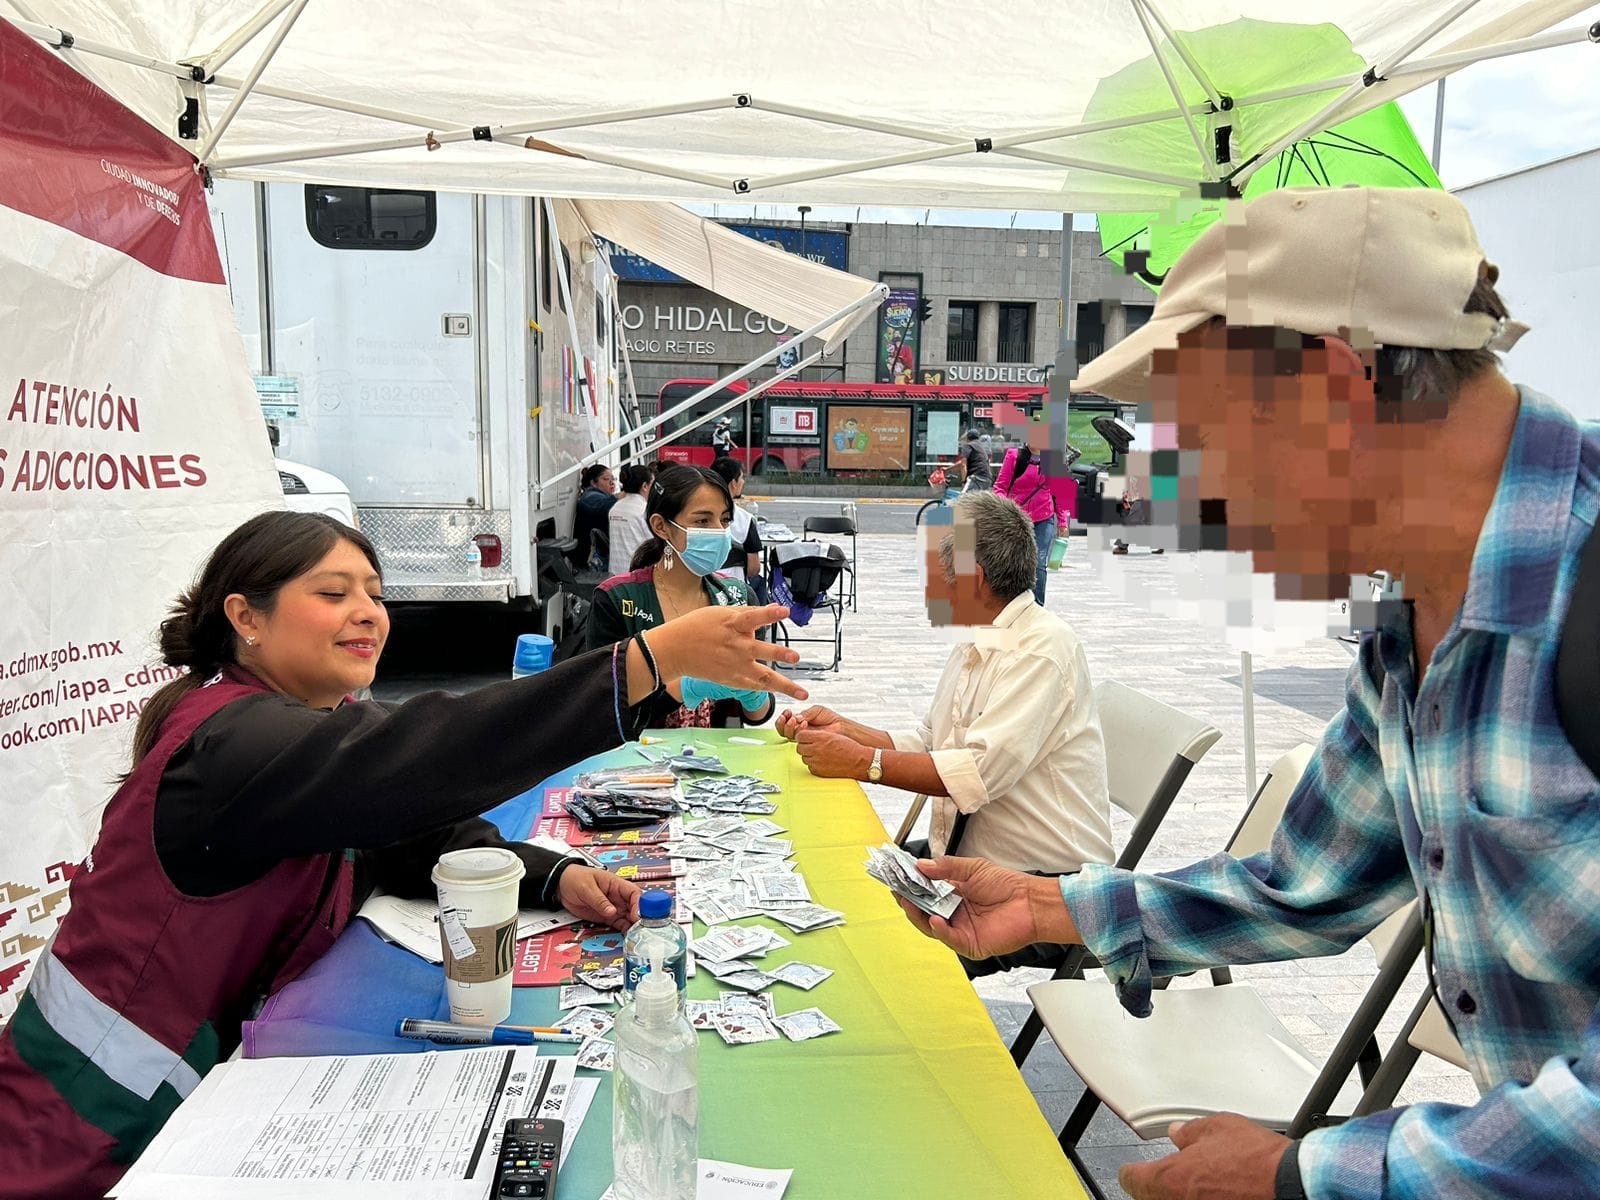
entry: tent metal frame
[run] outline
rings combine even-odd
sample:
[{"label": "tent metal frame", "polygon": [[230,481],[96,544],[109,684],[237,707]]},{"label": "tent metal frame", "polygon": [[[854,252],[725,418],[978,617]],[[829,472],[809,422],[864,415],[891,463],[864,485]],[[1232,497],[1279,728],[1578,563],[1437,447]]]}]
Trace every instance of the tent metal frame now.
[{"label": "tent metal frame", "polygon": [[[60,52],[95,56],[174,77],[197,87],[203,114],[214,88],[235,94],[215,122],[202,118],[201,165],[218,177],[244,174],[256,167],[479,141],[543,153],[563,154],[629,172],[695,184],[711,193],[744,196],[793,185],[972,154],[989,154],[1166,187],[1190,187],[1216,179],[1216,165],[1195,118],[1308,95],[1339,93],[1313,116],[1225,177],[1239,185],[1287,146],[1361,110],[1360,98],[1379,84],[1417,77],[1419,86],[1470,63],[1586,41],[1600,44],[1600,23],[1415,59],[1416,49],[1443,33],[1480,1],[1461,0],[1387,56],[1360,73],[1243,96],[1225,96],[1206,75],[1152,0],[1129,0],[1174,96],[1174,108],[1107,121],[1083,122],[994,137],[970,136],[761,99],[753,93],[491,126],[467,126],[422,115],[261,83],[262,76],[308,0],[268,0],[212,53],[198,63],[167,63],[30,19],[25,0],[7,0],[23,17],[17,27]],[[546,143],[532,135],[728,109],[748,110],[905,139],[922,148],[763,176],[725,177],[675,164]],[[422,134],[235,156],[225,154],[224,135],[250,93],[413,127]],[[1183,119],[1196,145],[1198,172],[1191,179],[1039,148],[1038,143],[1175,119]],[[218,72],[278,18],[282,18],[262,56],[243,78]],[[1208,96],[1204,103],[1185,105],[1168,48]],[[1054,191],[1041,189],[1036,199],[1041,208],[1055,208]]]}]

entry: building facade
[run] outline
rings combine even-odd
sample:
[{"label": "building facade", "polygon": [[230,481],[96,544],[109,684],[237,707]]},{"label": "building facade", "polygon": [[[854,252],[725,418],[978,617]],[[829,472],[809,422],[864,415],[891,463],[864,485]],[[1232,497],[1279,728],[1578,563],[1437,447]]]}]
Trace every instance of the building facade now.
[{"label": "building facade", "polygon": [[[860,224],[794,225],[736,225],[740,231],[891,287],[889,301],[855,330],[842,349],[802,373],[801,379],[819,381],[978,384],[1021,386],[1044,384],[1056,360],[1059,335],[1062,236],[1060,230],[1013,230],[975,227]],[[676,278],[633,256],[612,254],[619,275],[624,332],[637,391],[647,414],[664,384],[679,378],[717,378],[791,338],[796,331]],[[1097,233],[1077,231],[1073,239],[1073,297],[1077,313],[1077,358],[1083,363],[1149,319],[1154,293],[1101,256]],[[752,378],[770,377],[766,368]]]}]

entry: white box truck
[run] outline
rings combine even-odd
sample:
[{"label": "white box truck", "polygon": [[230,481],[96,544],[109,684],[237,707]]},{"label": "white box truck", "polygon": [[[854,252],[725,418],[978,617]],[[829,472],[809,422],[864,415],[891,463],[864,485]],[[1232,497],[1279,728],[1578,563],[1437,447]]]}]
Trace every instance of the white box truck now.
[{"label": "white box truck", "polygon": [[[546,608],[545,631],[561,633],[551,569],[574,518],[579,464],[603,456],[613,462],[655,447],[640,431],[619,324],[615,277],[596,235],[644,255],[734,300],[799,328],[815,349],[750,394],[811,364],[878,305],[885,288],[734,234],[673,205],[442,193],[378,187],[284,184],[222,179],[215,181],[211,209],[233,302],[280,456],[338,477],[348,488],[360,527],[375,543],[385,568],[385,596],[395,601],[499,601]],[[697,396],[655,422],[694,410],[697,424],[731,405],[695,411]],[[758,370],[762,358],[707,389],[707,395]]]}]

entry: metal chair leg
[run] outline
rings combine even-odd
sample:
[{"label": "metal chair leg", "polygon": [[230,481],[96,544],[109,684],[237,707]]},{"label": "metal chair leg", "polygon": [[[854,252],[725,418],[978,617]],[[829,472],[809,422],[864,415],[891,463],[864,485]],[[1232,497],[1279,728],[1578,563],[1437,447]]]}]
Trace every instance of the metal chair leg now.
[{"label": "metal chair leg", "polygon": [[1058,1134],[1058,1141],[1064,1151],[1070,1154],[1075,1151],[1101,1103],[1097,1095],[1087,1088]]}]

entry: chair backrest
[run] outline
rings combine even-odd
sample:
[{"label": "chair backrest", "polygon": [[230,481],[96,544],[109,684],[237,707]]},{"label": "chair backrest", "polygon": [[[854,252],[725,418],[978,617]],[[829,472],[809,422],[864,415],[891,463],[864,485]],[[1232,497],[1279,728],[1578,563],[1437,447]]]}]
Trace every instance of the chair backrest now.
[{"label": "chair backrest", "polygon": [[1110,800],[1136,819],[1135,828],[1116,865],[1123,867],[1135,866],[1189,773],[1222,735],[1217,728],[1117,681],[1105,681],[1096,688],[1096,699],[1106,754]]},{"label": "chair backrest", "polygon": [[1239,859],[1270,849],[1272,835],[1315,750],[1311,743],[1301,743],[1276,760],[1228,842],[1227,852]]},{"label": "chair backrest", "polygon": [[1470,1070],[1470,1065],[1460,1044],[1450,1026],[1435,997],[1423,1009],[1408,1037],[1410,1044],[1420,1050],[1446,1061],[1463,1070]]},{"label": "chair backrest", "polygon": [[841,516],[817,516],[804,518],[802,529],[803,537],[814,533],[854,535],[858,532],[856,523],[852,518]]}]

